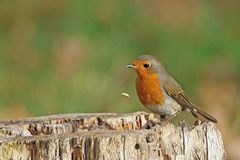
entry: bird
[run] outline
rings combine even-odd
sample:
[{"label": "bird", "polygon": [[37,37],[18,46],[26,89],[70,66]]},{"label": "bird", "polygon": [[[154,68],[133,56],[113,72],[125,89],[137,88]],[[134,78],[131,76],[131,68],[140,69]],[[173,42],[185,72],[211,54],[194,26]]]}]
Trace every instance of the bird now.
[{"label": "bird", "polygon": [[151,55],[142,55],[133,60],[131,64],[127,64],[126,67],[134,69],[136,71],[137,75],[135,82],[137,94],[140,101],[144,106],[146,108],[152,112],[156,114],[160,115],[160,119],[164,121],[168,121],[179,113],[183,111],[190,111],[193,116],[197,119],[201,117],[205,117],[205,120],[217,123],[217,121],[214,117],[207,113],[199,109],[198,106],[193,103],[186,94],[178,82],[170,75],[168,73],[164,66],[160,60]]}]

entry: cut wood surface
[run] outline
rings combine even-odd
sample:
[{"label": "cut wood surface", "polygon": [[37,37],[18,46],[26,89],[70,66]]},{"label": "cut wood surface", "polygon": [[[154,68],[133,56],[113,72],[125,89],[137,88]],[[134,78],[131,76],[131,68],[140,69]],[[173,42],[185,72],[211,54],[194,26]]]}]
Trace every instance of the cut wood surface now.
[{"label": "cut wood surface", "polygon": [[113,113],[74,114],[53,115],[41,117],[12,120],[8,120],[0,121],[0,160],[61,160],[196,160],[222,160],[226,158],[221,134],[214,123],[209,122],[201,124],[197,126],[187,126],[182,123],[177,125],[170,123],[159,125],[147,126],[146,123],[152,121],[158,121],[152,114],[141,112],[125,114],[120,115]]}]

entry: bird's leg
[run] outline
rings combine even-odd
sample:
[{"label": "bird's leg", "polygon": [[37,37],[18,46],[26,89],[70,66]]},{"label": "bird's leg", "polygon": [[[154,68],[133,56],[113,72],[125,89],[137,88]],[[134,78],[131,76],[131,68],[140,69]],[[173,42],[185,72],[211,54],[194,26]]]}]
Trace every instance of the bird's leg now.
[{"label": "bird's leg", "polygon": [[146,124],[144,124],[142,128],[145,129],[150,129],[155,126],[158,125],[166,125],[169,121],[170,119],[176,116],[176,114],[173,115],[168,117],[165,116],[167,115],[160,115],[160,121],[158,121],[148,120]]},{"label": "bird's leg", "polygon": [[149,120],[144,124],[142,128],[145,129],[150,129],[155,126],[157,125],[161,125],[161,121],[162,121],[167,117],[164,115],[160,115],[160,121],[157,119],[153,120]]},{"label": "bird's leg", "polygon": [[143,126],[142,128],[145,129],[150,129],[155,126],[157,126],[155,125],[160,123],[152,120],[148,120]]},{"label": "bird's leg", "polygon": [[177,115],[175,114],[173,115],[169,117],[168,117],[165,115],[159,115],[160,117],[160,121],[156,121],[148,120],[147,123],[141,128],[148,129],[149,129],[157,125],[157,124],[160,125],[166,125],[169,121],[169,120],[175,116]]},{"label": "bird's leg", "polygon": [[159,125],[166,125],[170,120],[171,119],[177,115],[180,111],[176,112],[176,113],[172,115],[167,117],[166,115],[159,115],[160,117],[160,121],[158,121],[148,120],[146,124],[144,124],[142,128],[145,129],[150,129],[158,124]]},{"label": "bird's leg", "polygon": [[177,115],[173,115],[171,116],[164,118],[166,119],[161,119],[160,124],[162,125],[166,125],[170,120],[171,119]]},{"label": "bird's leg", "polygon": [[160,120],[159,124],[162,125],[166,125],[169,121],[171,118],[172,117],[168,117],[165,115],[160,115]]},{"label": "bird's leg", "polygon": [[[170,120],[171,119],[177,115],[177,114],[181,112],[179,111],[176,112],[176,113],[167,117],[165,115],[161,115],[160,114],[160,118],[161,122],[159,123],[163,124],[167,124]],[[163,116],[165,117],[163,120]]]},{"label": "bird's leg", "polygon": [[166,115],[160,115],[160,121],[164,121],[166,119]]},{"label": "bird's leg", "polygon": [[171,119],[177,115],[178,114],[175,114],[170,116],[166,118],[165,117],[165,121],[169,122],[170,120]]},{"label": "bird's leg", "polygon": [[194,126],[197,126],[203,123],[200,119],[198,119],[194,122]]}]

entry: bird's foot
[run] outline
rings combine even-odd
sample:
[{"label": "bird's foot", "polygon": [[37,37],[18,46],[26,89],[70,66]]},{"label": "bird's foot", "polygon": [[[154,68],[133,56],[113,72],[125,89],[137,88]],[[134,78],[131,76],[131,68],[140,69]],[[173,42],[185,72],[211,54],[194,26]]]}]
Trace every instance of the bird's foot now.
[{"label": "bird's foot", "polygon": [[203,122],[201,120],[197,119],[194,123],[194,126],[197,126],[202,124]]},{"label": "bird's foot", "polygon": [[150,129],[158,125],[163,126],[167,125],[169,122],[169,120],[167,119],[159,121],[148,120],[143,126],[142,129]]},{"label": "bird's foot", "polygon": [[160,115],[160,120],[159,124],[161,125],[165,125],[170,122],[168,121],[172,118],[170,117],[166,117],[166,115]]},{"label": "bird's foot", "polygon": [[166,117],[166,115],[160,115],[160,119],[156,121],[150,120],[148,120],[146,124],[144,124],[142,128],[145,129],[152,129],[150,128],[157,126],[155,125],[159,125],[164,126],[168,124],[170,120],[171,119],[177,115],[171,115],[173,116]]},{"label": "bird's foot", "polygon": [[167,125],[165,124],[169,123],[170,120],[178,114],[173,114],[175,115],[168,116],[164,115],[160,115],[160,123],[163,125]]},{"label": "bird's foot", "polygon": [[166,119],[166,115],[160,115],[160,121],[165,121]]},{"label": "bird's foot", "polygon": [[142,129],[150,129],[156,126],[157,125],[161,125],[161,122],[150,120],[149,120],[143,125]]}]

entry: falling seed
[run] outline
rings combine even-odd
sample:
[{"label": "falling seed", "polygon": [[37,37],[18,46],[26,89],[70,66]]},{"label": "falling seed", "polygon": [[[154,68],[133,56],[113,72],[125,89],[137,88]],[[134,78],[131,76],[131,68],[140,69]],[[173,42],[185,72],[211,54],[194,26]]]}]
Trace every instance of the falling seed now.
[{"label": "falling seed", "polygon": [[121,93],[121,95],[129,98],[131,96],[129,94],[125,93]]}]

